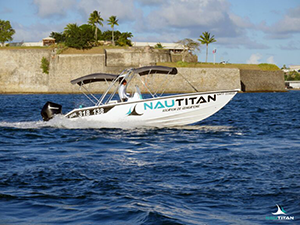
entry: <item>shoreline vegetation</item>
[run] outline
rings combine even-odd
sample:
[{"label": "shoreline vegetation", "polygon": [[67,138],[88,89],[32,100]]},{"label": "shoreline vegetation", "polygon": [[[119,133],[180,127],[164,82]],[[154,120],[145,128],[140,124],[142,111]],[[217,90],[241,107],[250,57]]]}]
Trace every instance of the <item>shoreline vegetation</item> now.
[{"label": "shoreline vegetation", "polygon": [[236,68],[242,70],[253,70],[272,71],[279,71],[280,69],[279,67],[273,64],[261,63],[263,64],[233,64],[229,63],[225,64],[219,63],[202,63],[204,62],[191,63],[179,61],[179,62],[162,63],[158,63],[158,65],[174,67],[183,67],[202,68]]}]

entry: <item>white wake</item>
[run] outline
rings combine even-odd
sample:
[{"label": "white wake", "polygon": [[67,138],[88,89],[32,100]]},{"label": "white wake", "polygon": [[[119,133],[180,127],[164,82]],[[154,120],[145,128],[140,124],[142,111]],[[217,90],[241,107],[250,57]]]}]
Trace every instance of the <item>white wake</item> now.
[{"label": "white wake", "polygon": [[[108,128],[127,129],[142,128],[151,129],[155,129],[155,127],[146,124],[142,122],[138,122],[134,123],[132,122],[128,123],[118,122],[109,122],[91,121],[79,118],[75,120],[71,120],[67,118],[62,115],[57,115],[49,121],[41,121],[43,120],[36,121],[14,122],[0,122],[0,127],[14,128],[23,129],[38,129],[47,128],[70,129],[97,129]],[[206,132],[232,132],[233,127],[229,126],[223,126],[191,125],[184,125],[186,126],[167,127],[171,129],[190,130],[195,130]],[[233,132],[237,135],[242,135],[242,133]]]},{"label": "white wake", "polygon": [[138,123],[129,123],[131,124],[119,122],[114,123],[104,122],[90,121],[82,119],[79,118],[75,120],[71,120],[63,116],[59,115],[58,115],[49,121],[37,121],[15,122],[6,122],[4,121],[0,122],[0,127],[14,128],[23,129],[37,129],[46,128],[53,127],[51,128],[72,129],[94,129],[109,128],[113,128],[130,129],[140,127],[144,127],[144,124]]}]

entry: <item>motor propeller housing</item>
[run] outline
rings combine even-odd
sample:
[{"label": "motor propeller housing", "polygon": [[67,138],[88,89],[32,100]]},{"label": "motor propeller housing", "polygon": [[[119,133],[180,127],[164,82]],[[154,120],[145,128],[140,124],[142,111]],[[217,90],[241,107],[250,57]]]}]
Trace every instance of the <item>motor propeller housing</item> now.
[{"label": "motor propeller housing", "polygon": [[61,114],[62,110],[62,106],[56,103],[50,102],[48,101],[43,107],[41,111],[41,115],[42,115],[44,121],[48,121],[54,117],[54,115],[59,114]]}]

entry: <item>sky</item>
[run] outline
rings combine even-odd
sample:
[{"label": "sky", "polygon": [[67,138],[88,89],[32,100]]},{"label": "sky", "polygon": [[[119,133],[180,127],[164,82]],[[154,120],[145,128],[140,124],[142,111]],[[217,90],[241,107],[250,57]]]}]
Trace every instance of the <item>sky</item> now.
[{"label": "sky", "polygon": [[[99,11],[104,21],[104,27],[99,27],[103,31],[111,29],[106,20],[113,15],[119,20],[119,25],[115,29],[125,32],[131,32],[133,35],[132,42],[166,42],[171,43],[187,38],[197,41],[202,33],[206,31],[215,36],[216,42],[209,45],[209,56],[208,61],[213,62],[214,58],[212,50],[216,48],[215,62],[242,63],[256,64],[263,63],[272,63],[278,66],[300,65],[300,0],[110,0],[0,0],[0,20],[9,20],[16,32],[13,38],[13,42],[22,41],[28,42],[35,41],[40,41],[44,38],[49,36],[51,32],[62,32],[67,24],[72,23],[82,24],[87,23],[90,13],[95,10]],[[206,46],[202,45],[197,53],[199,62],[205,61]]]}]

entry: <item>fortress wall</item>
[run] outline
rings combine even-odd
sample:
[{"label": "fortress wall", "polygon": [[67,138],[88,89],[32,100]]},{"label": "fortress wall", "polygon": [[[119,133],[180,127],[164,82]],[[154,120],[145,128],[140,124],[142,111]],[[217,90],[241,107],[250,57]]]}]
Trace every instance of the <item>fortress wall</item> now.
[{"label": "fortress wall", "polygon": [[105,60],[105,55],[103,54],[76,55],[72,54],[68,55],[62,54],[64,55],[57,55],[51,59],[50,65],[50,69],[48,87],[49,87],[48,92],[51,93],[70,93],[79,92],[78,86],[70,83],[71,80],[78,78],[82,76],[94,73],[104,72],[105,68],[104,64]]},{"label": "fortress wall", "polygon": [[[98,72],[119,73],[124,69],[136,65],[149,65],[154,64],[159,61],[167,61],[169,56],[162,51],[144,53],[140,50],[135,52],[129,49],[108,49],[105,54],[72,54],[68,55],[64,54],[56,55],[49,49],[28,49],[4,50],[0,49],[0,93],[80,93],[79,89],[77,85],[71,85],[70,80],[89,74]],[[184,68],[178,68],[179,73],[178,75],[166,77],[157,75],[146,77],[142,77],[144,83],[153,85],[153,89],[173,93],[184,93],[198,91],[229,90],[230,89],[241,89],[247,92],[258,91],[284,91],[284,77],[282,71],[257,71],[222,68]],[[49,75],[42,72],[41,65],[41,61],[42,57],[46,57],[50,62]],[[103,83],[99,83],[95,85],[91,85],[91,91],[102,92],[107,89],[107,84]],[[142,91],[147,91],[141,87]]]},{"label": "fortress wall", "polygon": [[244,92],[261,92],[280,91],[285,91],[284,76],[284,75],[283,71],[267,71],[247,70],[242,70],[240,71],[241,81],[241,90]]},{"label": "fortress wall", "polygon": [[[225,90],[240,89],[240,73],[239,69],[233,68],[178,68],[178,72],[183,76],[184,76],[186,81],[188,80],[190,84],[191,84],[199,91]],[[184,84],[181,89],[184,89]]]},{"label": "fortress wall", "polygon": [[145,83],[152,93],[159,93],[163,91],[166,93],[185,93],[211,91],[223,90],[240,89],[240,76],[239,69],[226,69],[204,68],[178,68],[178,75],[165,75],[157,74],[146,76],[141,76],[141,82],[139,78],[135,79],[131,86],[131,88],[127,90],[130,92],[134,92],[134,86],[138,85],[141,91],[142,92],[146,93],[147,89],[144,87],[143,83]]},{"label": "fortress wall", "polygon": [[17,93],[46,92],[48,91],[49,77],[47,74],[43,74],[42,70],[40,67],[43,56],[49,60],[51,56],[51,50],[47,49],[17,49],[15,50],[0,50],[0,93]]},{"label": "fortress wall", "polygon": [[145,49],[143,48],[129,48],[127,49],[106,49],[106,55],[107,57],[106,62],[106,66],[111,67],[117,67],[121,66],[126,67],[137,67],[149,65],[154,65],[159,62],[169,62],[171,61],[171,57],[169,51],[167,50]]}]

